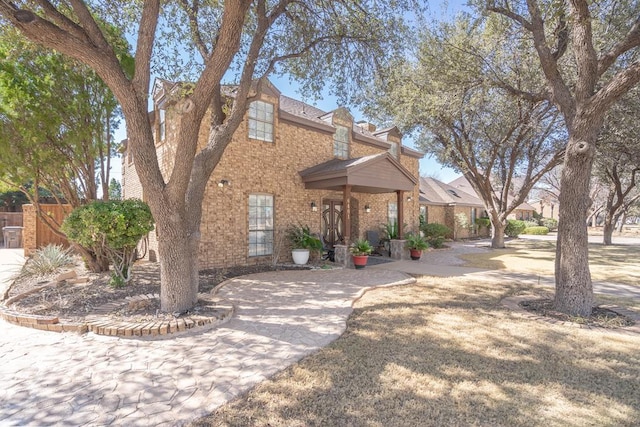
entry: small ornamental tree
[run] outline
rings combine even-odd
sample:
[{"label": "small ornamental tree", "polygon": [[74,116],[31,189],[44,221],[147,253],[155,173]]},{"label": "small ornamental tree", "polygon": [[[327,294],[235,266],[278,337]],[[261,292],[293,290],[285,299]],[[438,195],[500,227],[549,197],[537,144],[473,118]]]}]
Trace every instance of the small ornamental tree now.
[{"label": "small ornamental tree", "polygon": [[141,238],[153,229],[154,222],[148,204],[136,199],[128,199],[123,201],[95,201],[74,210],[65,220],[62,226],[63,231],[71,241],[96,254],[103,254],[107,256],[114,269],[110,283],[117,287],[126,285],[131,279],[131,268],[135,260],[136,247]]}]

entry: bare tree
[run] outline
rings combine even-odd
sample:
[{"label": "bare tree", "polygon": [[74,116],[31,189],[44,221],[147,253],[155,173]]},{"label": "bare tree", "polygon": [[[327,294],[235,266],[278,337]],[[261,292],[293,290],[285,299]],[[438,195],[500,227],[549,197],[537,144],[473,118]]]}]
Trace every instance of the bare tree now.
[{"label": "bare tree", "polygon": [[[510,89],[524,98],[545,98],[554,103],[563,115],[569,137],[562,174],[560,199],[560,218],[555,265],[556,291],[554,305],[560,311],[576,315],[587,316],[591,314],[593,303],[593,292],[588,260],[588,240],[586,220],[591,201],[589,197],[589,186],[596,149],[596,140],[606,114],[613,104],[640,81],[640,65],[638,50],[640,43],[640,17],[634,2],[615,3],[578,0],[559,2],[540,0],[528,0],[524,3],[507,0],[487,0],[486,10],[505,17],[532,40],[539,60],[539,67],[545,77],[546,87],[536,92],[523,91],[515,87]],[[565,58],[567,51],[572,53],[570,60]],[[594,31],[594,21],[600,24]]]}]

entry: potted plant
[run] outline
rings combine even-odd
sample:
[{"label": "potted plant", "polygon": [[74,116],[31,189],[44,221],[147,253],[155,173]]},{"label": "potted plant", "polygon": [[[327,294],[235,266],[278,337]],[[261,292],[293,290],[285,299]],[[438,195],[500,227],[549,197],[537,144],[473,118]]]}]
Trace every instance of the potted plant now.
[{"label": "potted plant", "polygon": [[353,243],[350,248],[350,252],[352,253],[354,265],[356,269],[361,269],[365,267],[367,263],[368,259],[368,255],[372,252],[373,248],[367,240],[363,239],[359,239]]},{"label": "potted plant", "polygon": [[295,264],[300,265],[307,264],[311,251],[317,251],[322,250],[322,242],[310,232],[309,226],[305,225],[291,225],[287,231],[287,236],[292,246],[292,257]]},{"label": "potted plant", "polygon": [[410,251],[410,255],[412,260],[419,260],[421,257],[423,251],[429,247],[428,243],[423,237],[418,234],[411,234],[406,237],[406,246]]}]

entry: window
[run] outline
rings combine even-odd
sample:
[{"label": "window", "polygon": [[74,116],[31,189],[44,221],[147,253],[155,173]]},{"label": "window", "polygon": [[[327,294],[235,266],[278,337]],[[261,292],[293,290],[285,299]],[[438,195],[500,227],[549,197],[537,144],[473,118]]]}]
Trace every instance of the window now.
[{"label": "window", "polygon": [[428,223],[428,209],[426,205],[421,205],[420,208],[419,213],[422,218],[422,220],[424,221],[424,225]]},{"label": "window", "polygon": [[249,138],[255,139],[268,142],[273,142],[274,105],[261,101],[255,101],[250,104],[249,111]]},{"label": "window", "polygon": [[158,141],[160,142],[164,141],[166,133],[165,111],[166,110],[160,109],[159,111],[159,136]]},{"label": "window", "polygon": [[274,204],[272,195],[256,194],[251,194],[249,198],[249,256],[256,256],[271,255],[273,252],[273,239],[274,231],[273,208]]},{"label": "window", "polygon": [[394,158],[399,159],[399,156],[398,143],[394,142],[390,142],[391,145],[388,151]]},{"label": "window", "polygon": [[334,156],[338,158],[345,159],[349,158],[349,130],[347,127],[336,125],[336,131],[334,135]]},{"label": "window", "polygon": [[397,223],[398,218],[398,214],[397,203],[391,201],[388,205],[388,223],[393,224]]},{"label": "window", "polygon": [[475,225],[477,216],[477,212],[476,208],[471,208],[471,224],[472,226]]}]

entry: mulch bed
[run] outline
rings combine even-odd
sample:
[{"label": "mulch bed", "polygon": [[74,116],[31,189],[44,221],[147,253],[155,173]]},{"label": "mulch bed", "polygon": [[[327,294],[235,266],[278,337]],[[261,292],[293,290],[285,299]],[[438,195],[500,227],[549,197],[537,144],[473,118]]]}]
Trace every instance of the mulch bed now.
[{"label": "mulch bed", "polygon": [[524,309],[539,315],[556,319],[563,321],[604,328],[618,328],[632,326],[635,324],[634,320],[626,316],[609,309],[596,306],[592,310],[591,316],[585,317],[572,316],[555,310],[553,306],[553,300],[549,299],[539,299],[535,300],[520,301],[519,305]]},{"label": "mulch bed", "polygon": [[[160,312],[160,302],[158,298],[149,299],[143,302],[128,302],[127,298],[139,295],[151,295],[160,293],[160,269],[158,263],[143,262],[135,265],[133,282],[125,287],[115,288],[108,284],[110,273],[87,273],[82,265],[78,264],[75,269],[79,276],[86,276],[89,280],[85,283],[70,283],[64,280],[53,286],[46,287],[13,303],[9,308],[22,313],[51,316],[75,322],[81,322],[97,308],[111,302],[122,302],[122,306],[110,313],[109,317],[136,322],[173,316],[173,314]],[[199,293],[208,293],[225,280],[235,277],[262,272],[306,268],[310,267],[259,265],[205,270],[200,272]],[[43,286],[54,279],[56,274],[48,277],[30,278],[18,278],[7,293],[10,298]],[[191,314],[210,311],[214,309],[209,301],[200,301]]]}]

